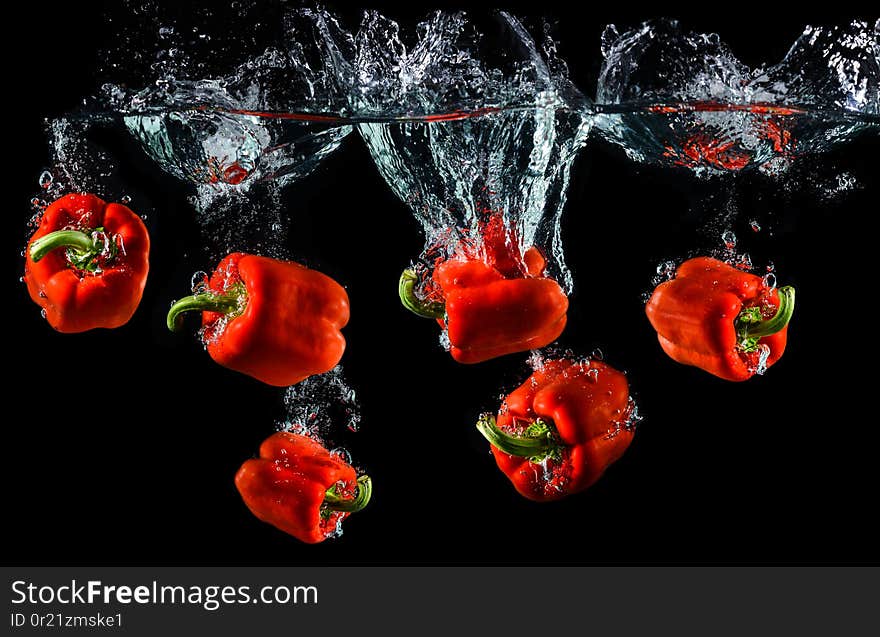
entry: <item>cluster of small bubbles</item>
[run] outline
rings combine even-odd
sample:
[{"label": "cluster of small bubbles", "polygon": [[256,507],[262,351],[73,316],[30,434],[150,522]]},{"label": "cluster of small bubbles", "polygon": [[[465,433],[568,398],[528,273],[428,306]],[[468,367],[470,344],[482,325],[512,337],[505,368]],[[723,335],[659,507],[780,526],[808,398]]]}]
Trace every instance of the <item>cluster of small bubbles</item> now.
[{"label": "cluster of small bubbles", "polygon": [[620,421],[613,421],[603,437],[604,440],[611,440],[617,437],[621,432],[624,428]]},{"label": "cluster of small bubbles", "polygon": [[280,431],[285,431],[297,435],[301,435],[311,437],[318,439],[318,437],[315,432],[311,430],[305,425],[300,422],[296,421],[285,420],[276,427]]},{"label": "cluster of small bubbles", "polygon": [[757,220],[752,219],[749,223],[750,227],[753,232],[757,233],[761,231],[761,227]]},{"label": "cluster of small bubbles", "polygon": [[287,389],[284,399],[286,421],[306,423],[309,431],[316,433],[327,433],[341,425],[353,432],[359,431],[361,416],[356,393],[345,381],[341,365],[331,371],[311,377]]},{"label": "cluster of small bubbles", "polygon": [[229,321],[228,315],[223,314],[208,326],[202,326],[197,332],[197,339],[201,342],[204,349],[218,341],[224,333]]},{"label": "cluster of small bubbles", "polygon": [[330,451],[330,455],[335,458],[347,464],[351,465],[352,461],[351,455],[349,451],[343,447],[336,447]]},{"label": "cluster of small bubbles", "polygon": [[632,397],[629,397],[626,412],[628,416],[624,422],[624,428],[628,431],[634,431],[638,424],[644,418],[640,415],[639,408],[635,401]]},{"label": "cluster of small bubbles", "polygon": [[350,431],[355,432],[359,431],[361,417],[359,412],[356,393],[354,389],[349,389],[345,394],[343,402],[347,405],[344,410],[347,422],[347,429]]},{"label": "cluster of small bubbles", "polygon": [[448,333],[448,329],[443,328],[439,335],[439,342],[442,348],[447,352],[451,350],[451,342]]},{"label": "cluster of small bubbles", "polygon": [[673,278],[676,268],[676,263],[672,260],[665,260],[658,264],[656,268],[656,275],[653,280],[653,284],[656,286],[663,282]]},{"label": "cluster of small bubbles", "polygon": [[859,187],[858,179],[851,173],[844,172],[836,176],[837,188],[838,192],[853,190]]},{"label": "cluster of small bubbles", "polygon": [[527,362],[530,367],[535,371],[543,369],[546,360],[544,354],[541,350],[531,350],[528,357]]},{"label": "cluster of small bubbles", "polygon": [[342,523],[346,515],[337,515],[334,528],[329,530],[325,537],[328,539],[335,539],[341,537],[343,534],[343,528]]},{"label": "cluster of small bubbles", "polygon": [[771,353],[770,347],[765,344],[759,344],[759,355],[755,370],[755,374],[762,375],[766,372],[768,360]]}]

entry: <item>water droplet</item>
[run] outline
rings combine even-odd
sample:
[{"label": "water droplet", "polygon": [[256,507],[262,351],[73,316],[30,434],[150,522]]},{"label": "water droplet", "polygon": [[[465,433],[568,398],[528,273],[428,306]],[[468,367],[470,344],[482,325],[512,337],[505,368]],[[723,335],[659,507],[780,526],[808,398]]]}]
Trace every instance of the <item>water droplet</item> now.
[{"label": "water droplet", "polygon": [[48,297],[47,296],[45,292],[41,291],[39,293],[39,297],[44,299]]},{"label": "water droplet", "polygon": [[589,359],[599,361],[604,361],[604,355],[603,351],[599,348],[595,348],[591,353]]},{"label": "water droplet", "polygon": [[763,282],[766,287],[771,288],[775,288],[777,284],[776,275],[772,272],[768,272],[763,278]]},{"label": "water droplet", "polygon": [[753,232],[760,232],[761,228],[760,224],[755,220],[751,220],[749,223],[750,227]]},{"label": "water droplet", "polygon": [[39,177],[39,186],[45,190],[48,190],[51,186],[53,182],[53,178],[52,174],[48,171],[43,171]]},{"label": "water droplet", "polygon": [[120,202],[124,205],[126,205],[130,203],[132,199],[129,195],[124,195],[120,198]]},{"label": "water droplet", "polygon": [[25,281],[25,280],[23,276],[19,277],[19,283],[24,283]]},{"label": "water droplet", "polygon": [[148,217],[147,216],[146,214],[143,214],[139,216],[141,216],[142,220],[146,221]]},{"label": "water droplet", "polygon": [[21,250],[20,252],[20,256],[23,257],[27,256],[26,255],[26,251],[25,250]]},{"label": "water droplet", "polygon": [[41,308],[40,314],[43,319],[46,319],[47,317],[47,312],[45,308],[43,308],[42,310]]}]

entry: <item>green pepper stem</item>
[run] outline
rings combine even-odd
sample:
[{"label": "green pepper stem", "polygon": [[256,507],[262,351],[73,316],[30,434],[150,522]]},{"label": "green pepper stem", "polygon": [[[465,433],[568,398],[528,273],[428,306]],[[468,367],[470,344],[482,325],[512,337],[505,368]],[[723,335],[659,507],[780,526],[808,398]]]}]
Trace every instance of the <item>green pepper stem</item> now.
[{"label": "green pepper stem", "polygon": [[740,330],[743,338],[760,338],[772,335],[784,329],[792,317],[795,305],[795,289],[791,286],[786,286],[778,289],[779,306],[774,316],[766,320],[753,323],[742,323]]},{"label": "green pepper stem", "polygon": [[501,430],[496,424],[495,416],[484,414],[478,419],[477,428],[480,432],[489,442],[493,446],[510,455],[527,458],[545,456],[553,452],[557,445],[553,441],[552,433],[548,427],[543,434],[535,436],[513,436]]},{"label": "green pepper stem", "polygon": [[371,478],[367,475],[362,475],[357,480],[357,494],[352,498],[343,498],[337,495],[335,491],[335,486],[326,491],[323,503],[326,508],[335,511],[351,513],[359,511],[365,507],[371,499],[372,489]]},{"label": "green pepper stem", "polygon": [[399,282],[399,295],[401,302],[405,308],[418,316],[425,318],[442,319],[445,315],[445,304],[441,302],[430,302],[419,299],[415,292],[415,287],[418,282],[419,278],[415,271],[411,268],[407,268],[402,273]]},{"label": "green pepper stem", "polygon": [[30,256],[33,262],[38,262],[51,251],[63,247],[72,248],[81,253],[97,253],[101,251],[96,246],[96,242],[92,237],[84,232],[73,230],[58,230],[45,235],[33,242],[29,249]]},{"label": "green pepper stem", "polygon": [[201,293],[185,297],[173,303],[167,315],[166,323],[169,330],[173,332],[179,331],[183,324],[183,313],[193,311],[207,311],[228,314],[238,311],[240,304],[241,291],[231,289],[227,294]]}]

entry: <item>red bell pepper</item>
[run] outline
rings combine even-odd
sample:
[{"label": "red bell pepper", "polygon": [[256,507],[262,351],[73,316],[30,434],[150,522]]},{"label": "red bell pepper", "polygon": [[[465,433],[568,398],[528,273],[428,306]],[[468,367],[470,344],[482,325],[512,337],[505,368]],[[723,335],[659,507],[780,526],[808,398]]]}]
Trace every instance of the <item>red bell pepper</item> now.
[{"label": "red bell pepper", "polygon": [[746,380],[777,362],[785,350],[788,324],[794,311],[795,292],[793,287],[773,288],[763,278],[738,269],[722,261],[707,257],[697,257],[684,262],[677,270],[674,278],[657,286],[647,304],[646,311],[649,321],[657,332],[661,347],[675,361],[700,368],[725,380],[736,381]]},{"label": "red bell pepper", "polygon": [[543,347],[556,340],[565,328],[568,299],[558,283],[544,275],[546,260],[537,247],[532,246],[520,257],[515,236],[504,228],[501,216],[495,214],[481,227],[480,251],[462,241],[453,256],[436,264],[429,287],[433,289],[422,299],[416,291],[420,276],[411,268],[404,271],[400,279],[399,294],[404,307],[421,317],[436,318],[441,327],[447,329],[451,356],[460,363],[477,363],[507,354]]},{"label": "red bell pepper", "polygon": [[497,417],[483,415],[476,426],[490,443],[496,463],[521,495],[535,501],[553,501],[586,489],[599,479],[607,467],[621,457],[632,440],[638,418],[625,375],[600,361],[576,362],[560,359],[547,362],[504,400]]},{"label": "red bell pepper", "polygon": [[106,202],[92,194],[69,194],[55,201],[43,212],[39,227],[30,239],[27,250],[24,279],[31,297],[43,310],[44,316],[55,330],[66,333],[81,332],[96,328],[116,328],[128,322],[140,303],[148,274],[150,241],[147,229],[141,218],[124,205]]},{"label": "red bell pepper", "polygon": [[259,458],[246,460],[236,474],[235,484],[246,505],[257,518],[307,543],[317,543],[341,531],[341,523],[349,514],[363,509],[370,500],[372,489],[370,477],[365,474],[358,478],[354,469],[340,458],[330,453],[321,444],[306,436],[285,432],[278,432],[266,439],[260,447]]},{"label": "red bell pepper", "polygon": [[241,253],[232,253],[222,260],[210,278],[206,291],[175,301],[168,313],[167,324],[170,330],[177,331],[181,326],[182,312],[202,311],[203,337],[209,355],[219,364],[275,386],[291,386],[310,376],[328,371],[339,363],[345,348],[345,340],[340,331],[349,321],[349,301],[346,291],[330,277],[297,263]]}]

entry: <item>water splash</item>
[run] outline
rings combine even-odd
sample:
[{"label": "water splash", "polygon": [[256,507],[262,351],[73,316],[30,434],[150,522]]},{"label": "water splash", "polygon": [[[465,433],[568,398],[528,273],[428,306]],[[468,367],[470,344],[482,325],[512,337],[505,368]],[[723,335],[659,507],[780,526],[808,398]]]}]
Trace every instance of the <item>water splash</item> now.
[{"label": "water splash", "polygon": [[194,80],[175,77],[175,66],[167,66],[155,85],[133,93],[114,85],[104,86],[104,94],[113,108],[121,113],[128,129],[142,143],[147,153],[165,170],[178,177],[198,184],[218,184],[245,189],[253,182],[273,179],[284,185],[309,173],[328,155],[333,152],[352,129],[326,113],[342,114],[347,104],[350,80],[340,74],[347,68],[342,59],[351,55],[351,36],[342,31],[335,19],[324,11],[306,9],[285,14],[283,27],[288,35],[286,48],[271,47],[222,77]]},{"label": "water splash", "polygon": [[424,229],[427,246],[422,260],[429,263],[459,251],[463,241],[478,253],[485,225],[500,217],[507,245],[521,259],[530,246],[539,246],[548,257],[548,272],[569,292],[573,284],[564,260],[559,229],[571,164],[591,129],[587,102],[560,71],[564,66],[550,55],[550,47],[540,48],[519,21],[501,11],[491,25],[508,46],[500,56],[495,42],[488,44],[474,23],[460,14],[437,13],[417,27],[414,46],[406,48],[397,25],[373,12],[368,14],[357,37],[359,78],[370,88],[355,93],[354,107],[374,113],[383,112],[391,103],[400,104],[410,113],[468,113],[472,116],[453,119],[429,116],[419,121],[359,124],[358,128],[387,184],[410,208]]},{"label": "water splash", "polygon": [[598,83],[596,128],[605,138],[618,145],[634,160],[685,167],[703,175],[760,167],[770,175],[782,172],[792,160],[805,154],[825,151],[865,130],[880,131],[880,63],[877,56],[877,29],[859,21],[837,27],[807,27],[779,64],[752,70],[738,60],[717,35],[684,32],[676,21],[660,19],[621,33],[612,25],[605,30],[602,47],[604,59]]},{"label": "water splash", "polygon": [[[686,33],[674,20],[657,20],[623,32],[609,25],[602,37],[603,63],[593,106],[571,85],[551,40],[538,45],[520,22],[505,12],[468,16],[459,12],[434,12],[412,32],[374,11],[367,11],[355,35],[345,30],[334,16],[321,9],[284,10],[280,41],[223,73],[194,79],[194,65],[182,50],[172,25],[158,28],[167,48],[157,54],[155,85],[135,92],[108,83],[104,99],[159,164],[170,173],[193,182],[243,189],[255,182],[275,180],[286,184],[311,172],[357,126],[392,188],[413,206],[447,219],[425,219],[427,234],[463,227],[486,211],[528,205],[530,212],[561,209],[571,159],[593,126],[635,160],[688,168],[703,176],[755,167],[773,176],[783,173],[791,161],[805,154],[824,151],[863,131],[880,129],[880,71],[876,28],[859,21],[835,27],[807,27],[779,64],[750,70],[715,34]],[[523,244],[536,237],[552,244],[557,240],[528,223],[516,233]],[[524,175],[538,175],[537,184],[523,185]],[[565,279],[564,263],[557,263],[555,277]],[[511,162],[498,160],[507,151]]]}]

